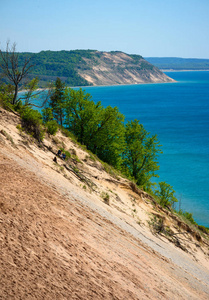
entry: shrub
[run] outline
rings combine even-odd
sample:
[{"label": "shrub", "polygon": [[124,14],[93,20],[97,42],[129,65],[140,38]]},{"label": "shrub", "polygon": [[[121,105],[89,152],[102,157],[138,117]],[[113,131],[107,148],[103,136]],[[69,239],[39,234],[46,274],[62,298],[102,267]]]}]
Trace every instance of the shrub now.
[{"label": "shrub", "polygon": [[201,225],[198,225],[198,229],[202,231],[204,233],[209,235],[209,228]]},{"label": "shrub", "polygon": [[105,203],[108,205],[110,204],[110,197],[108,193],[102,192],[101,196]]},{"label": "shrub", "polygon": [[148,222],[149,225],[154,234],[157,233],[157,234],[162,233],[166,232],[165,231],[164,221],[163,218],[154,215]]},{"label": "shrub", "polygon": [[67,137],[70,137],[71,135],[71,134],[66,128],[62,127],[60,128],[63,135]]},{"label": "shrub", "polygon": [[161,205],[168,208],[173,206],[175,202],[179,201],[175,198],[174,194],[175,192],[172,187],[173,186],[171,186],[165,182],[159,182],[159,189],[155,191],[155,195],[158,197],[160,205]]},{"label": "shrub", "polygon": [[186,211],[184,212],[181,210],[178,212],[188,220],[191,221],[189,222],[195,225],[197,225],[197,224],[193,218],[193,214]]},{"label": "shrub", "polygon": [[21,100],[18,100],[14,105],[14,110],[20,113],[21,114],[25,108],[25,107]]},{"label": "shrub", "polygon": [[39,112],[28,107],[26,107],[21,114],[22,122],[22,127],[35,138],[40,142],[43,140],[44,136],[44,131],[42,123],[42,117],[40,113]]},{"label": "shrub", "polygon": [[0,132],[1,134],[5,136],[7,140],[9,140],[14,146],[14,142],[12,138],[6,131],[2,129]]},{"label": "shrub", "polygon": [[51,135],[55,135],[57,133],[58,129],[58,125],[56,121],[55,120],[52,120],[48,121],[45,125],[47,129],[47,132]]},{"label": "shrub", "polygon": [[20,131],[18,132],[22,133],[23,129],[21,125],[19,124],[15,127]]},{"label": "shrub", "polygon": [[4,108],[5,109],[7,109],[12,108],[12,104],[11,106],[13,95],[14,89],[12,85],[10,84],[1,84],[0,87],[0,106]]}]

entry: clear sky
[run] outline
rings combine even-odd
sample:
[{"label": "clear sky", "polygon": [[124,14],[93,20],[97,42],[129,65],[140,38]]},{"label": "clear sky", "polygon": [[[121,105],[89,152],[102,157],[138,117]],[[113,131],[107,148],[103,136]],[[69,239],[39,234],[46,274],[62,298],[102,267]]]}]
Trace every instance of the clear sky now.
[{"label": "clear sky", "polygon": [[129,54],[139,54],[145,57],[166,57],[203,58],[209,58],[209,0],[90,0],[0,0],[0,45],[1,49],[5,49],[6,41],[17,42],[17,51],[39,52],[42,50],[59,50],[92,49],[103,51],[113,51],[117,50],[125,52]]}]

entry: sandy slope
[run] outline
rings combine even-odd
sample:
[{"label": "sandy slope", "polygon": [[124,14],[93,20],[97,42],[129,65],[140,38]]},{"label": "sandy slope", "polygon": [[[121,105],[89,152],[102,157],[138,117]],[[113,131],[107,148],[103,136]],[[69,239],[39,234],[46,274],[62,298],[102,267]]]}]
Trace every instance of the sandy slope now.
[{"label": "sandy slope", "polygon": [[169,77],[157,68],[152,65],[143,59],[144,58],[139,59],[137,63],[131,56],[122,52],[102,52],[96,51],[94,54],[94,58],[89,59],[87,58],[83,58],[86,64],[84,68],[80,67],[77,70],[80,76],[86,80],[91,84],[95,86],[116,85],[123,84],[130,84],[153,83],[174,82],[176,81]]},{"label": "sandy slope", "polygon": [[[45,145],[52,147],[52,151],[56,151],[59,146],[58,141],[64,143],[66,148],[77,154],[82,162],[76,165],[94,185],[92,190],[73,173],[68,171],[64,167],[66,163],[58,159],[58,165],[53,163],[54,154],[45,147],[40,148],[23,134],[19,135],[16,125],[18,121],[18,117],[1,110],[0,115],[0,247],[1,251],[0,266],[0,299],[184,299],[209,299],[209,275],[208,246],[204,246],[204,242],[198,243],[191,235],[184,244],[190,252],[188,253],[170,243],[162,236],[154,236],[146,225],[153,207],[143,193],[139,196],[130,189],[127,181],[121,178],[113,178],[105,172],[101,164],[90,160],[85,152],[77,147],[66,138],[58,134],[53,144],[49,138],[44,141]],[[110,205],[105,204],[101,196],[102,191],[110,193]]]}]

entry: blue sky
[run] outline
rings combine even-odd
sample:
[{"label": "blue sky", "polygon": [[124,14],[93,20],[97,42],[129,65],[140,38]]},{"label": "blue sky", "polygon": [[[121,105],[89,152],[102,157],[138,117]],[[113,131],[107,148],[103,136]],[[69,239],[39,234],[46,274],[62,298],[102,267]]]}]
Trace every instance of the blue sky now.
[{"label": "blue sky", "polygon": [[209,0],[100,0],[14,0],[0,0],[0,8],[1,12],[0,25],[0,45],[1,49],[5,49],[6,41],[9,39],[11,43],[16,42],[18,51],[39,52],[42,50],[59,50],[92,49],[103,51],[112,51],[117,50],[132,54],[139,54],[145,57],[153,56],[160,57],[168,57],[172,56],[190,58],[209,58]]}]

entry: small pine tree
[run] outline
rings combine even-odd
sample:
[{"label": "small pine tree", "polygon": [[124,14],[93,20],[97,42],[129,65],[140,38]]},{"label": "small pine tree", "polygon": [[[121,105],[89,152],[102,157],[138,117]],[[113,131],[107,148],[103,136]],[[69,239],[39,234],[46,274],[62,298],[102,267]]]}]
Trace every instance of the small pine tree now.
[{"label": "small pine tree", "polygon": [[49,104],[52,109],[52,112],[54,117],[58,124],[63,125],[64,119],[65,100],[65,96],[64,91],[65,87],[65,83],[63,83],[60,79],[58,77],[55,83],[55,88],[54,93],[53,91],[50,98],[50,102]]}]

